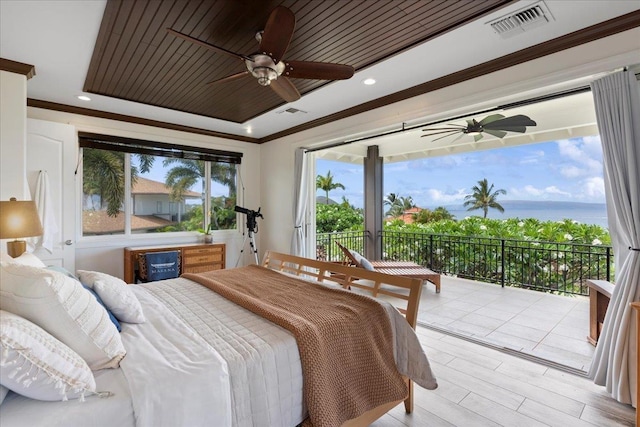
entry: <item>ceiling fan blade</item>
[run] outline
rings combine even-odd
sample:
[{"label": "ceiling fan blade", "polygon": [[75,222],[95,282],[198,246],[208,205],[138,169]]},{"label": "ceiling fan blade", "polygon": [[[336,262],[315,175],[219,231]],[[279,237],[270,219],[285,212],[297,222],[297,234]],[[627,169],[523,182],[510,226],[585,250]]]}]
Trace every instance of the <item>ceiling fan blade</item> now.
[{"label": "ceiling fan blade", "polygon": [[[458,131],[450,131],[445,135],[440,137],[432,140],[432,142],[433,142],[446,138],[455,134],[456,133],[458,133]],[[431,135],[422,135],[425,136],[433,136]],[[443,131],[442,133],[444,133]]]},{"label": "ceiling fan blade", "polygon": [[440,134],[448,133],[452,134],[457,132],[461,132],[461,130],[457,129],[443,129],[440,131],[427,134],[421,135],[421,137],[425,137],[432,136]]},{"label": "ceiling fan blade", "polygon": [[527,116],[521,115],[517,115],[515,116],[507,117],[482,125],[486,129],[502,129],[510,131],[519,131],[508,129],[509,128],[521,128],[527,126],[535,126],[538,124]]},{"label": "ceiling fan blade", "polygon": [[170,28],[166,28],[167,32],[177,37],[190,42],[217,52],[226,54],[237,58],[243,60],[247,60],[252,61],[252,59],[244,55],[239,54],[214,45],[192,37],[183,33],[174,30]]},{"label": "ceiling fan blade", "polygon": [[348,79],[352,77],[354,73],[354,68],[349,65],[317,62],[301,61],[291,61],[285,60],[285,70],[283,74],[291,78],[317,79],[326,80],[339,80]]},{"label": "ceiling fan blade", "polygon": [[441,128],[430,128],[421,130],[424,132],[441,131],[462,131],[466,128],[464,127],[459,127],[461,128],[455,127],[445,127]]},{"label": "ceiling fan blade", "polygon": [[453,143],[457,141],[462,138],[465,134],[464,133],[460,133],[460,135],[456,137],[456,138],[451,141],[451,143]]},{"label": "ceiling fan blade", "polygon": [[238,73],[225,77],[212,81],[207,83],[207,85],[216,84],[224,82],[232,81],[245,76],[249,75],[249,71],[245,71]]},{"label": "ceiling fan blade", "polygon": [[291,40],[295,26],[295,16],[289,9],[283,6],[279,6],[272,11],[264,28],[260,45],[260,51],[268,55],[277,63],[282,60]]},{"label": "ceiling fan blade", "polygon": [[300,94],[297,89],[290,80],[283,76],[281,76],[274,80],[271,81],[270,86],[281,98],[288,102],[293,102],[301,98]]},{"label": "ceiling fan blade", "polygon": [[501,119],[505,118],[505,116],[500,114],[494,114],[489,116],[488,116],[483,119],[479,122],[483,127],[487,124],[494,122]]},{"label": "ceiling fan blade", "polygon": [[483,138],[483,134],[481,133],[479,133],[474,135],[474,142],[478,142],[479,140]]},{"label": "ceiling fan blade", "polygon": [[486,129],[483,131],[498,138],[502,139],[507,133],[507,132],[500,130],[496,130]]},{"label": "ceiling fan blade", "polygon": [[526,131],[526,127],[522,126],[502,126],[498,129],[488,129],[491,130],[496,130],[501,131],[512,132],[525,133]]}]

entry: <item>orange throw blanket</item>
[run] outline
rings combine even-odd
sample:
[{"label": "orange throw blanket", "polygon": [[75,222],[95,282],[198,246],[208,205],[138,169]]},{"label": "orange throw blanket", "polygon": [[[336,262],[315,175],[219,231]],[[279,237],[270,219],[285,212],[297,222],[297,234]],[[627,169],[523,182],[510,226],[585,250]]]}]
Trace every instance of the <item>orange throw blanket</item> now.
[{"label": "orange throw blanket", "polygon": [[316,427],[335,427],[379,405],[393,401],[405,399],[409,389],[395,366],[391,325],[384,307],[368,297],[299,280],[259,266],[252,265],[247,267],[194,274],[184,274],[182,277],[198,282],[237,304],[290,331],[296,338],[301,360],[304,379],[304,397],[309,413],[309,421]]}]

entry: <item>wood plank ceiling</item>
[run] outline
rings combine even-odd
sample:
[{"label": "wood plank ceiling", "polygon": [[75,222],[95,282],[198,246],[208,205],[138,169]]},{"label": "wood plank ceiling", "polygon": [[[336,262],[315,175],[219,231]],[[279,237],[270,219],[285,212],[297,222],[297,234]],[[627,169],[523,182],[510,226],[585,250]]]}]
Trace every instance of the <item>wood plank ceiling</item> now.
[{"label": "wood plank ceiling", "polygon": [[[271,11],[280,4],[288,7],[296,15],[296,28],[285,58],[295,60],[342,63],[352,65],[357,71],[507,5],[515,0],[349,0],[324,1],[314,0],[108,0],[84,88],[88,92],[240,123],[285,104],[270,88],[260,86],[253,77],[247,76],[236,80],[213,84],[207,83],[246,70],[241,60],[184,41],[168,34],[165,28],[171,28],[228,50],[242,54],[253,54],[259,47],[254,35],[263,28]],[[302,95],[328,83],[321,80],[291,79]]]}]

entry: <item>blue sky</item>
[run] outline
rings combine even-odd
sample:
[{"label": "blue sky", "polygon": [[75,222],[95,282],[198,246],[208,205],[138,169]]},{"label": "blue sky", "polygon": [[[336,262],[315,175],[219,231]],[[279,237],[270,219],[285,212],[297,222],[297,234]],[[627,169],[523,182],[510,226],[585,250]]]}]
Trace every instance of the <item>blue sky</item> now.
[{"label": "blue sky", "polygon": [[[601,144],[598,136],[594,136],[467,153],[448,156],[384,164],[384,194],[395,193],[401,196],[411,196],[418,207],[428,208],[461,204],[473,185],[485,177],[498,188],[506,189],[507,193],[498,200],[571,201],[576,202],[605,203]],[[330,192],[330,198],[339,202],[344,195],[355,207],[363,207],[363,166],[319,159],[316,163],[316,174],[326,175],[329,169],[337,182],[341,183],[346,187],[345,191],[338,189]],[[317,190],[317,195],[323,195],[322,190]]]}]

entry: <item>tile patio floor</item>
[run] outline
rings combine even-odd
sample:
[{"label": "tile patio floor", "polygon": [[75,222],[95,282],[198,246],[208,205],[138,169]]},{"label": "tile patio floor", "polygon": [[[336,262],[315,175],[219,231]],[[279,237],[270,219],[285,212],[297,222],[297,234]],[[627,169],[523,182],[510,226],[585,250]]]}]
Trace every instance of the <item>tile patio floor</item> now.
[{"label": "tile patio floor", "polygon": [[423,289],[418,318],[419,324],[473,339],[540,358],[581,371],[588,371],[595,348],[585,340],[589,331],[589,298],[581,296],[560,296],[534,291],[508,287],[503,288],[498,285],[442,276],[441,293],[437,294],[432,284],[426,284]]}]

